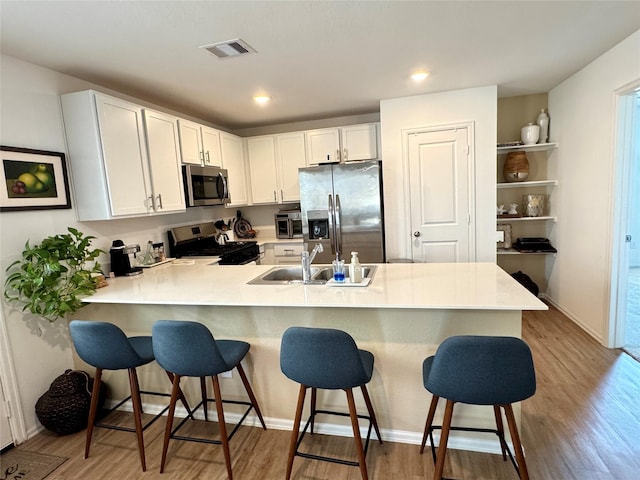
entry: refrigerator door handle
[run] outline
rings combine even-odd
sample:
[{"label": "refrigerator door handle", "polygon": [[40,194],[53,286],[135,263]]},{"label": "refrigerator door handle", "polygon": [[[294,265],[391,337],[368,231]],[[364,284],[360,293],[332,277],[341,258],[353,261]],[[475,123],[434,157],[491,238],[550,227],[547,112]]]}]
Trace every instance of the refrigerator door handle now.
[{"label": "refrigerator door handle", "polygon": [[340,257],[342,253],[342,232],[341,228],[342,218],[341,211],[340,198],[338,194],[336,194],[335,203],[336,235],[336,253],[337,257]]},{"label": "refrigerator door handle", "polygon": [[332,194],[328,194],[328,208],[329,224],[330,222],[329,229],[329,236],[331,244],[331,251],[332,255],[336,253],[336,232],[335,227],[336,223],[335,218],[335,212],[333,202]]}]

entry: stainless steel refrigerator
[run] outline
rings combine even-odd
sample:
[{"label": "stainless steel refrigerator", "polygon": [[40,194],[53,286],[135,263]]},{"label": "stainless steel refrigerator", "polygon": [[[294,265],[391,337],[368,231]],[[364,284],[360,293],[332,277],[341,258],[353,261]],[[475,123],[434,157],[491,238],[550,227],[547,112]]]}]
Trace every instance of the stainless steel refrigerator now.
[{"label": "stainless steel refrigerator", "polygon": [[358,251],[360,263],[385,263],[385,251],[381,161],[363,161],[343,164],[329,164],[299,169],[300,199],[304,242],[310,252],[316,243],[323,243],[324,251],[318,254],[313,263],[330,263],[338,255],[349,264],[351,251]]}]

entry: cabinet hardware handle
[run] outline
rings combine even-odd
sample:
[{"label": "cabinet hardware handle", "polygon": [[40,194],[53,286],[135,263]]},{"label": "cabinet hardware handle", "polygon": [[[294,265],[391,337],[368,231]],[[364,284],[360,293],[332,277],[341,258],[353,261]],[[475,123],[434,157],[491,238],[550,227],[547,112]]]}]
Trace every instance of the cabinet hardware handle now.
[{"label": "cabinet hardware handle", "polygon": [[206,151],[206,164],[210,164],[211,163],[210,158],[209,151]]},{"label": "cabinet hardware handle", "polygon": [[151,195],[145,198],[145,206],[147,210],[154,209],[155,209],[154,200],[152,195]]},{"label": "cabinet hardware handle", "polygon": [[345,149],[344,147],[343,152],[344,161],[347,161],[348,159],[348,153],[346,147]]},{"label": "cabinet hardware handle", "polygon": [[413,234],[414,237],[420,237],[421,235],[420,231],[415,231]]},{"label": "cabinet hardware handle", "polygon": [[285,201],[284,200],[283,190],[281,189],[280,191],[281,201]]},{"label": "cabinet hardware handle", "polygon": [[205,164],[204,151],[199,151],[200,161],[201,161],[201,165],[203,165]]},{"label": "cabinet hardware handle", "polygon": [[162,198],[161,199],[161,194],[159,194],[157,195],[158,201],[159,207],[157,208],[162,209],[163,209]]},{"label": "cabinet hardware handle", "polygon": [[340,150],[338,148],[336,151],[336,158],[339,162],[341,158]]},{"label": "cabinet hardware handle", "polygon": [[277,194],[275,190],[274,189],[273,194],[274,202],[277,202]]}]

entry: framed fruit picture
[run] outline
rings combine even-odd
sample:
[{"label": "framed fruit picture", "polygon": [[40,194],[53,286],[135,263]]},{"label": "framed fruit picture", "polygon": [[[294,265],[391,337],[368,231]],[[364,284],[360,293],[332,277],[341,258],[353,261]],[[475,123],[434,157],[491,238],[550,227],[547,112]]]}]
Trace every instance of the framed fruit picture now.
[{"label": "framed fruit picture", "polygon": [[0,186],[0,211],[34,210],[45,209],[66,209],[71,208],[68,179],[65,157],[64,153],[29,149],[5,146],[0,146],[1,161],[0,170],[1,181]]}]

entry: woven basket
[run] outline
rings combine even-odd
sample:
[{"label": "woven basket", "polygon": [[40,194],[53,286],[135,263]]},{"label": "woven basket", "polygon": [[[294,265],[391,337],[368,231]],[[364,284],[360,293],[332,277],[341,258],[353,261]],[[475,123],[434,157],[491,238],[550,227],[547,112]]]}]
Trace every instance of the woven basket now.
[{"label": "woven basket", "polygon": [[[66,370],[64,374],[56,378],[51,384],[49,390],[38,399],[35,408],[37,417],[44,427],[60,435],[66,435],[83,430],[87,425],[91,399],[91,394],[94,380],[86,372],[77,370]],[[104,382],[101,382],[98,410],[101,410],[104,403],[106,388]]]}]

